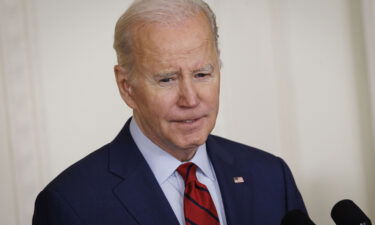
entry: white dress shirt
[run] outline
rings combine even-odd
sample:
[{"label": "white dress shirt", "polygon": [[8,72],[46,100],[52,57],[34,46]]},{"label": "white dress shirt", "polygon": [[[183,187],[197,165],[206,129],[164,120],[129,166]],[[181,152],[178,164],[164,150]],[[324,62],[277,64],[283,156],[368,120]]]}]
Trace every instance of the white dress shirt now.
[{"label": "white dress shirt", "polygon": [[[187,162],[181,162],[155,144],[142,133],[135,120],[132,118],[130,125],[130,132],[136,144],[150,167],[176,216],[181,225],[185,225],[184,212],[183,207],[184,191],[185,187],[183,179],[176,170],[180,165]],[[198,147],[196,154],[190,161],[197,165],[197,179],[202,183],[206,185],[211,195],[217,211],[221,225],[226,225],[225,212],[219,187],[214,170],[207,154],[206,145],[204,144]]]}]

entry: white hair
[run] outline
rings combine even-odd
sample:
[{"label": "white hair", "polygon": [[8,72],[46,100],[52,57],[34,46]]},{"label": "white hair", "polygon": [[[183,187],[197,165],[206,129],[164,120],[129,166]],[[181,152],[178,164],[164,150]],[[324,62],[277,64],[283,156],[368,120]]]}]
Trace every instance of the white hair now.
[{"label": "white hair", "polygon": [[132,49],[132,42],[136,32],[136,25],[155,22],[160,24],[175,25],[182,21],[197,15],[199,13],[203,13],[207,18],[210,25],[212,35],[215,47],[219,56],[218,39],[218,31],[215,14],[213,13],[208,4],[201,0],[135,0],[131,5],[119,19],[116,24],[114,38],[114,42],[113,46],[116,51],[118,64],[122,66],[131,74],[133,70],[134,60]]}]

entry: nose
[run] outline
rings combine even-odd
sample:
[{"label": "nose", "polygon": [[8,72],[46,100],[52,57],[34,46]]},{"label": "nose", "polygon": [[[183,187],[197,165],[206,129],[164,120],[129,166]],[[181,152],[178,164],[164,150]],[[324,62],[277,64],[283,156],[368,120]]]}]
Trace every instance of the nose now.
[{"label": "nose", "polygon": [[200,104],[199,103],[199,98],[196,85],[194,83],[191,79],[182,79],[180,83],[179,84],[179,95],[178,104],[180,107],[187,108],[193,108]]}]

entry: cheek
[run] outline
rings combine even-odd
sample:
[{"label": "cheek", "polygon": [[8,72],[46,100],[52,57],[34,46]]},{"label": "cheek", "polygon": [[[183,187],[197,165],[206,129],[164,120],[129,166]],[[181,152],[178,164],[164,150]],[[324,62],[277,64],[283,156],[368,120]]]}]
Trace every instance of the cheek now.
[{"label": "cheek", "polygon": [[169,113],[171,113],[172,110],[175,104],[175,98],[173,94],[167,91],[162,92],[154,93],[151,98],[150,97],[147,105],[148,111],[151,111],[154,116],[157,117],[167,117]]},{"label": "cheek", "polygon": [[214,106],[218,104],[219,96],[219,89],[217,85],[213,85],[209,87],[206,87],[202,88],[202,94],[209,105],[214,107]]}]

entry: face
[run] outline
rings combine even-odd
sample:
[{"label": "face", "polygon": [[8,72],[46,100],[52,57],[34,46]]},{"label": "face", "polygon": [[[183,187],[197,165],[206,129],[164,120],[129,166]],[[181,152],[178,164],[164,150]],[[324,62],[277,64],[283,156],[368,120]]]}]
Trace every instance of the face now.
[{"label": "face", "polygon": [[218,111],[219,101],[220,71],[217,52],[213,42],[213,39],[207,19],[202,15],[198,15],[174,26],[170,26],[159,24],[149,24],[138,29],[137,36],[134,42],[135,62],[134,80],[130,83],[127,79],[126,71],[119,66],[115,67],[116,77],[122,98],[133,110],[134,117],[144,134],[156,144],[180,160],[188,160],[193,156],[198,146],[203,144],[214,127]]}]

